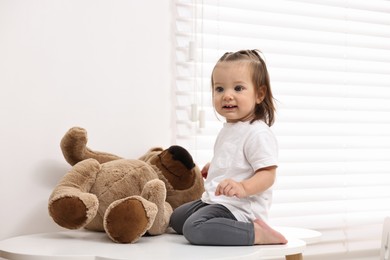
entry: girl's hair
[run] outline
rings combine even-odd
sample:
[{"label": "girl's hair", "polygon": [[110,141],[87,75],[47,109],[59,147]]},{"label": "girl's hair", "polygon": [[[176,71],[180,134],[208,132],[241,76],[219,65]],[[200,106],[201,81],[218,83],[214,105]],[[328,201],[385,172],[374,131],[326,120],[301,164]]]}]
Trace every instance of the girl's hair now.
[{"label": "girl's hair", "polygon": [[[274,122],[275,111],[274,100],[271,89],[269,76],[265,61],[261,58],[259,50],[241,50],[236,52],[227,52],[218,60],[217,64],[220,62],[243,61],[248,61],[252,71],[252,80],[255,87],[255,91],[258,95],[261,91],[264,91],[265,95],[263,100],[260,104],[256,104],[255,109],[255,118],[251,122],[251,123],[257,120],[263,120],[267,125],[271,126]],[[211,79],[212,86],[214,86],[213,77]]]}]

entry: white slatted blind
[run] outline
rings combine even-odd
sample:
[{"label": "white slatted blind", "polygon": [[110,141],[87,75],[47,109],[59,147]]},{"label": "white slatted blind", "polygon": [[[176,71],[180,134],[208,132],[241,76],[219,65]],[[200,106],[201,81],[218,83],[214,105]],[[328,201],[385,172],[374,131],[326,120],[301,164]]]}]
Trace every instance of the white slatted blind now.
[{"label": "white slatted blind", "polygon": [[[211,104],[210,77],[211,70],[223,52],[244,49],[258,49],[263,52],[268,65],[273,92],[277,102],[276,124],[272,127],[278,138],[280,147],[280,162],[270,217],[273,224],[312,228],[323,232],[322,242],[307,248],[306,256],[335,254],[335,259],[354,259],[364,256],[368,259],[378,259],[383,219],[390,214],[390,1],[382,0],[295,0],[287,1],[239,0],[175,0],[175,52],[176,142],[188,148],[200,166],[211,160],[214,141],[223,121],[218,120]],[[198,123],[192,117],[194,104],[205,113],[205,128],[200,128]],[[190,42],[194,42],[194,59],[189,58]]]}]

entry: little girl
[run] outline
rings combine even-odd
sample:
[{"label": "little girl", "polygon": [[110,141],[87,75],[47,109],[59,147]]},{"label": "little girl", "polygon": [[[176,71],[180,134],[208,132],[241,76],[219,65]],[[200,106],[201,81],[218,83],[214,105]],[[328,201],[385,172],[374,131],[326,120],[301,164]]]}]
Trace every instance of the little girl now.
[{"label": "little girl", "polygon": [[175,209],[171,217],[170,225],[178,234],[183,234],[190,243],[202,245],[226,245],[283,244],[287,243],[285,237],[266,224],[267,215],[272,199],[272,186],[275,180],[277,164],[278,149],[277,142],[270,128],[274,120],[274,107],[268,72],[265,63],[257,50],[243,50],[234,53],[230,52],[226,53],[219,59],[212,72],[212,94],[214,109],[227,120],[217,138],[214,147],[214,156],[211,162],[202,169],[202,174],[207,177],[205,181],[205,191],[200,200],[187,203]]}]

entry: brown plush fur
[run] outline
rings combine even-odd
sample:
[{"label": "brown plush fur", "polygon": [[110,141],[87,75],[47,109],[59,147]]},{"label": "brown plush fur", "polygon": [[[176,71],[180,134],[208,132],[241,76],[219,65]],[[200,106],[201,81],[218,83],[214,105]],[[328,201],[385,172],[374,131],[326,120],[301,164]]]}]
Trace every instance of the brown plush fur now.
[{"label": "brown plush fur", "polygon": [[194,164],[188,152],[183,147],[173,146],[165,150],[161,148],[154,148],[138,159],[125,159],[109,153],[93,151],[87,147],[87,134],[84,129],[77,127],[71,129],[62,137],[61,148],[66,160],[73,166],[54,189],[49,199],[49,214],[58,225],[70,229],[86,228],[97,231],[105,231],[113,241],[121,243],[134,243],[147,232],[153,235],[163,234],[168,226],[172,209],[192,200],[199,199],[203,191],[203,180],[198,167]]}]

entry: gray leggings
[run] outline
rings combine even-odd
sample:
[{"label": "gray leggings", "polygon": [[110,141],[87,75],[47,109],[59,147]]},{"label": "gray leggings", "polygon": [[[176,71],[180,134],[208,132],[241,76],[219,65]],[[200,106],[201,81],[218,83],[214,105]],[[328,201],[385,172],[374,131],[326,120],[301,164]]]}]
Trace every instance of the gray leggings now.
[{"label": "gray leggings", "polygon": [[170,220],[170,226],[179,234],[183,234],[184,236],[190,243],[200,245],[214,245],[237,246],[249,246],[254,244],[254,227],[253,223],[249,223],[237,221],[233,214],[224,206],[219,204],[207,204],[199,200],[187,203],[175,209],[172,214]]}]

